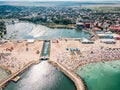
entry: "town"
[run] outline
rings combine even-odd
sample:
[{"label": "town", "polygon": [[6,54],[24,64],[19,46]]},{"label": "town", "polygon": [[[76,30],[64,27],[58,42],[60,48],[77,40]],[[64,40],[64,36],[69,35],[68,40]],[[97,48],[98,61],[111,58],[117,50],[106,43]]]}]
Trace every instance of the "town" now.
[{"label": "town", "polygon": [[[60,90],[65,90],[66,87],[68,90],[87,90],[89,88],[86,78],[88,79],[93,75],[89,75],[85,78],[81,77],[81,73],[75,72],[80,68],[81,72],[83,71],[82,67],[89,64],[93,64],[100,63],[104,64],[104,68],[108,66],[106,62],[119,61],[120,59],[120,7],[116,6],[113,7],[101,5],[100,7],[96,6],[87,6],[80,4],[76,6],[45,6],[24,6],[0,5],[0,71],[1,69],[0,76],[0,90],[10,90],[11,86],[15,90],[19,87],[22,90],[34,89],[37,90],[55,90],[48,87],[52,84],[49,83],[54,83],[52,87],[53,89],[56,84],[59,85],[55,87],[61,88]],[[65,80],[69,82],[64,89],[60,85],[60,80],[64,81]],[[117,66],[111,65],[111,70],[115,70]],[[87,68],[84,72],[90,69],[91,68]],[[42,85],[39,87],[38,82]],[[14,36],[16,38],[10,38]],[[100,73],[104,73],[101,70]],[[61,79],[61,76],[65,78]],[[71,86],[73,88],[68,89]],[[24,86],[20,85],[24,84]],[[42,84],[48,85],[46,86]],[[103,75],[105,74],[100,74]]]}]

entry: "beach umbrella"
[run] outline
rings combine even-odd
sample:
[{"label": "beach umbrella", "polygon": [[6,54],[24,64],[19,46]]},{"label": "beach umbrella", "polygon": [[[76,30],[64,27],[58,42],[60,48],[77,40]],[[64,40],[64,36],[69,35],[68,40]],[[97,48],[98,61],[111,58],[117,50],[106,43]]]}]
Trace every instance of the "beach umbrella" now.
[{"label": "beach umbrella", "polygon": [[80,49],[76,48],[76,52],[77,51]]},{"label": "beach umbrella", "polygon": [[66,48],[67,51],[70,49]]},{"label": "beach umbrella", "polygon": [[70,51],[72,51],[72,48],[70,48]]}]

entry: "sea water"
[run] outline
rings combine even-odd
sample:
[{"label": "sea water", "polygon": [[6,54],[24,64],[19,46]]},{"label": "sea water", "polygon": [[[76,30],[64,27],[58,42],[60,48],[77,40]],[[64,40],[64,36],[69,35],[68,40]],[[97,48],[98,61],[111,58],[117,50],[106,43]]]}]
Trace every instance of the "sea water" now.
[{"label": "sea water", "polygon": [[80,75],[83,79],[84,80],[88,90],[120,90],[120,62],[119,60],[117,61],[111,61],[103,63],[104,62],[95,63],[87,64],[83,66],[78,68],[76,71],[76,73]]},{"label": "sea water", "polygon": [[26,71],[20,76],[22,78],[16,83],[15,83],[11,81],[7,86],[5,89],[6,90],[76,90],[76,88],[73,82],[66,76],[60,71],[56,68],[50,64],[46,61],[42,61],[42,62],[38,64],[33,66]]}]

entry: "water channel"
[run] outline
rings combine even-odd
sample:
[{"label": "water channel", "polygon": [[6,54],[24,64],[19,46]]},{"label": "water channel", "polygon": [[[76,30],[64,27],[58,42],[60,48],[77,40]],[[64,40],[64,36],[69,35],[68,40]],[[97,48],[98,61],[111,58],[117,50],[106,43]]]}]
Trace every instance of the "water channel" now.
[{"label": "water channel", "polygon": [[[12,81],[6,86],[4,90],[76,90],[76,88],[73,82],[66,76],[60,71],[46,61],[42,61],[42,62],[38,64],[31,67],[20,76],[22,78],[16,83],[12,82]],[[90,35],[89,34],[82,31],[77,30],[73,29],[51,29],[47,27],[40,25],[36,25],[32,23],[26,22],[17,22],[19,23],[11,24],[6,24],[7,32],[6,38],[9,39],[20,39],[18,40],[27,39],[42,39],[46,40],[62,38],[82,38],[83,36],[87,38],[89,38]],[[49,42],[44,42],[43,50],[42,52],[42,56],[48,56],[49,52]]]}]

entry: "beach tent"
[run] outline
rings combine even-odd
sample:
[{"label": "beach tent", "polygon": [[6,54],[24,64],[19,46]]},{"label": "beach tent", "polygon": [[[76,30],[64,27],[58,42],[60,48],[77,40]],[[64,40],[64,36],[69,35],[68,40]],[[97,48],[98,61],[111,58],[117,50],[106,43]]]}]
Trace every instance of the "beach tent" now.
[{"label": "beach tent", "polygon": [[106,34],[113,34],[111,33],[113,32],[110,31],[106,32]]},{"label": "beach tent", "polygon": [[83,44],[93,44],[93,42],[85,38],[83,38],[82,43]]},{"label": "beach tent", "polygon": [[106,34],[104,33],[102,34],[97,34],[99,38],[105,38],[106,36]]},{"label": "beach tent", "polygon": [[114,39],[100,39],[101,44],[102,43],[111,44],[115,44],[116,42],[116,40]]},{"label": "beach tent", "polygon": [[104,37],[111,39],[113,38],[113,35],[109,34],[108,34]]},{"label": "beach tent", "polygon": [[34,43],[35,40],[33,39],[29,39],[28,38],[27,43],[32,44],[30,43]]},{"label": "beach tent", "polygon": [[114,39],[116,40],[120,40],[120,35],[116,34],[112,34]]},{"label": "beach tent", "polygon": [[70,48],[70,51],[73,51],[73,48]]},{"label": "beach tent", "polygon": [[76,52],[77,51],[80,49],[76,48]]}]

